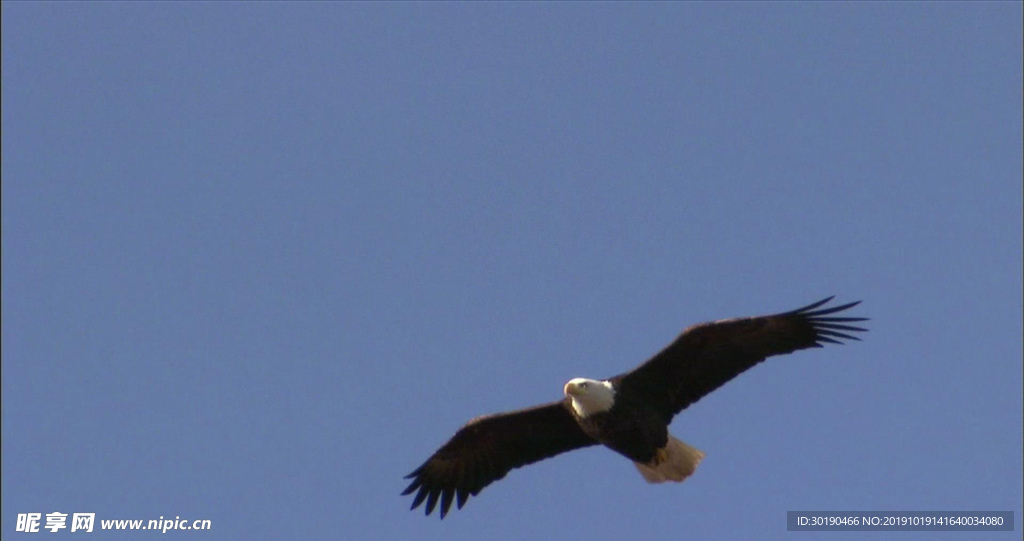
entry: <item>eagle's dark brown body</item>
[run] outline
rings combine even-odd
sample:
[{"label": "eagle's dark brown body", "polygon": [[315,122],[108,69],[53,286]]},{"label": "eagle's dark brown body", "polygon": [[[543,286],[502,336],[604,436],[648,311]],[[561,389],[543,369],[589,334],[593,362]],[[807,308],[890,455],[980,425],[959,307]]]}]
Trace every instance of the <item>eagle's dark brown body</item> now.
[{"label": "eagle's dark brown body", "polygon": [[658,449],[664,448],[668,441],[668,426],[657,412],[641,402],[630,401],[626,398],[617,398],[615,406],[608,411],[581,417],[573,412],[574,416],[583,432],[600,443],[635,462],[647,463],[653,460]]}]

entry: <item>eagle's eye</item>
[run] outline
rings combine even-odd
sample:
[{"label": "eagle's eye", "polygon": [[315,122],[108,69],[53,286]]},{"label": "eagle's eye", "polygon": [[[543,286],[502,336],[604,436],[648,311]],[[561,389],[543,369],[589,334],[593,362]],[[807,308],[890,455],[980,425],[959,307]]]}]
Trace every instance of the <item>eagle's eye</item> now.
[{"label": "eagle's eye", "polygon": [[586,389],[588,386],[588,382],[584,382],[586,381],[582,382],[581,381],[580,387],[584,389]]}]

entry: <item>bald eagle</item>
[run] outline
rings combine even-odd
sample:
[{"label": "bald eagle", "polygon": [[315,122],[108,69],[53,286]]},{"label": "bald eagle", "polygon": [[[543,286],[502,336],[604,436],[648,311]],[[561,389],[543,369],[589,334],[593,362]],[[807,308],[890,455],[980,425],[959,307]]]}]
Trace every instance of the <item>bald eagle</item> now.
[{"label": "bald eagle", "polygon": [[563,386],[564,399],[522,410],[478,417],[470,421],[406,479],[413,479],[401,495],[415,494],[411,510],[426,502],[425,512],[428,516],[440,501],[440,516],[443,520],[454,500],[460,510],[469,498],[515,469],[571,450],[601,444],[631,460],[645,480],[651,483],[681,482],[691,475],[706,454],[668,434],[668,426],[677,413],[768,357],[821,346],[825,343],[841,344],[840,339],[860,340],[850,333],[867,331],[851,324],[868,318],[831,316],[858,305],[860,301],[822,309],[831,297],[793,311],[767,316],[729,319],[691,326],[662,351],[632,371],[604,380],[573,378]]}]

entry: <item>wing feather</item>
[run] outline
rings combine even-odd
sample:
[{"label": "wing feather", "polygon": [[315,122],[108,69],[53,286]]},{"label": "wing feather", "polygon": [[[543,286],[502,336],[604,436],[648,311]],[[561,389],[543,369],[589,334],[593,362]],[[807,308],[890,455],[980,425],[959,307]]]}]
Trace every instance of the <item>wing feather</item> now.
[{"label": "wing feather", "polygon": [[864,328],[849,324],[868,320],[860,317],[835,317],[830,315],[858,306],[859,301],[822,309],[833,297],[828,298],[792,311],[768,316],[730,319],[696,325],[687,329],[670,345],[633,371],[614,378],[620,389],[643,394],[658,410],[668,423],[676,414],[748,369],[770,357],[821,346],[826,343],[843,344],[842,340],[860,340],[852,333],[867,332]]},{"label": "wing feather", "polygon": [[454,502],[460,510],[471,495],[475,496],[487,485],[504,477],[509,471],[568,451],[598,443],[582,431],[563,400],[522,410],[481,417],[470,421],[418,468],[405,478],[413,480],[401,495],[415,494],[411,509],[415,509],[426,501],[425,512],[428,516],[440,503],[439,512],[442,520]]}]

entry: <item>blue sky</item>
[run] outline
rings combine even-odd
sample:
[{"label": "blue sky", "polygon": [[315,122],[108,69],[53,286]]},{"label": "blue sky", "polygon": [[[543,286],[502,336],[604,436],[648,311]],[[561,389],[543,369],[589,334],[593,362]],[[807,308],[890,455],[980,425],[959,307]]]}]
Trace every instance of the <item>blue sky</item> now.
[{"label": "blue sky", "polygon": [[[1021,3],[619,4],[4,3],[2,14],[2,533],[13,536],[18,512],[95,512],[98,519],[210,518],[213,532],[168,532],[175,539],[680,539],[787,539],[786,510],[1014,510],[1019,530],[985,539],[1019,539],[1022,503],[1022,52]],[[511,473],[443,521],[409,512],[402,479],[471,417],[557,399],[572,376],[608,377],[641,363],[693,322],[790,310],[832,294],[872,319],[864,342],[773,358],[677,416],[671,432],[708,453],[696,475],[681,485],[649,486],[625,459],[597,447]],[[934,533],[881,534],[857,538],[933,539]],[[89,539],[152,537],[155,533],[92,533]]]}]

